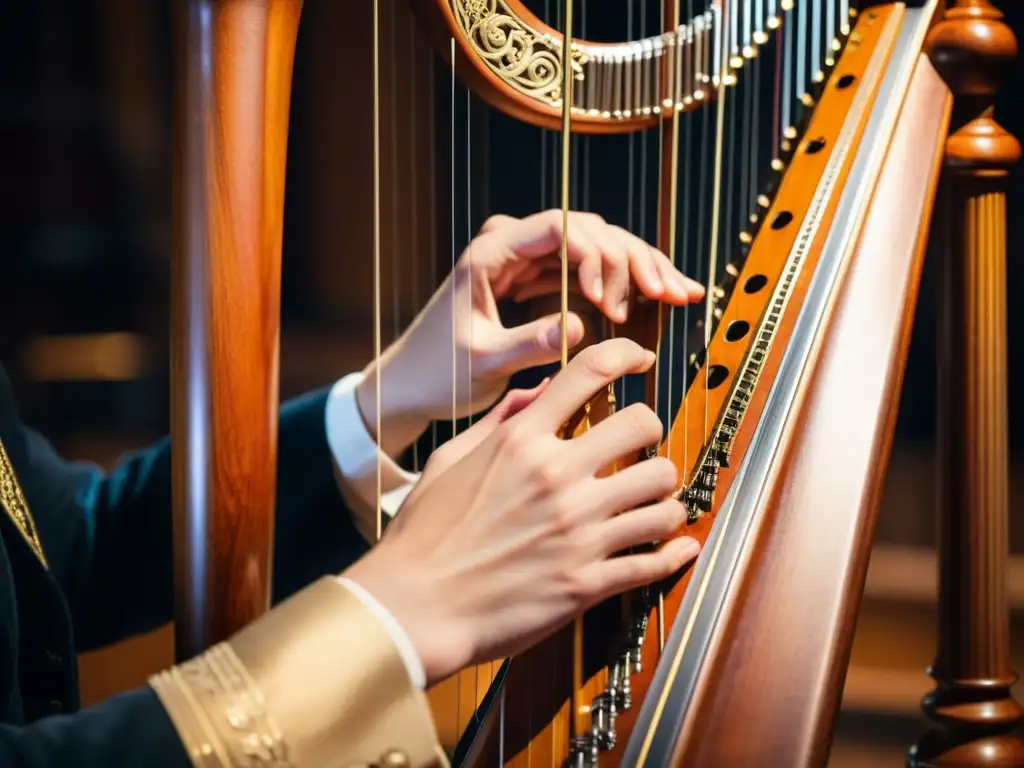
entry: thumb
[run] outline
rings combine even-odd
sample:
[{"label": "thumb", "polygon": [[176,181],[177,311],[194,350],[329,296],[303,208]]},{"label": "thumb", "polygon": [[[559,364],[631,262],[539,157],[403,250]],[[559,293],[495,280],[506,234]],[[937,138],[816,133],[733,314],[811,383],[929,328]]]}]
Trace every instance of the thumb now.
[{"label": "thumb", "polygon": [[[530,368],[558,361],[561,353],[561,313],[555,313],[525,324],[507,329],[502,333],[500,345],[487,355],[486,369],[507,375]],[[576,313],[571,312],[567,314],[566,331],[567,346],[571,348],[580,343],[584,335],[583,322]]]}]

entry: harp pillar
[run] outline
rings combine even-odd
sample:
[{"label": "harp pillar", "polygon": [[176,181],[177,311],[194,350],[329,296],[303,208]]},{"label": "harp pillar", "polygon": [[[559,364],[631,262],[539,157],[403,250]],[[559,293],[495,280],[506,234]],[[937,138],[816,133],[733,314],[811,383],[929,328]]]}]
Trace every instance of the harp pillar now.
[{"label": "harp pillar", "polygon": [[959,0],[949,4],[943,20],[932,29],[927,44],[932,60],[955,96],[952,136],[947,140],[941,220],[948,229],[939,232],[943,248],[941,269],[939,387],[940,566],[938,652],[930,673],[937,683],[922,705],[935,726],[909,753],[910,766],[1024,765],[1024,742],[1014,731],[1024,719],[1024,711],[1010,691],[1017,678],[1011,666],[1006,588],[1008,545],[1008,478],[1006,324],[1006,210],[1004,181],[1021,154],[1020,144],[993,119],[994,95],[1017,54],[1016,39],[989,0]]},{"label": "harp pillar", "polygon": [[172,410],[176,652],[180,661],[233,634],[269,608],[276,478],[281,259],[285,165],[293,57],[302,0],[181,0],[175,3],[174,175],[172,267]]}]

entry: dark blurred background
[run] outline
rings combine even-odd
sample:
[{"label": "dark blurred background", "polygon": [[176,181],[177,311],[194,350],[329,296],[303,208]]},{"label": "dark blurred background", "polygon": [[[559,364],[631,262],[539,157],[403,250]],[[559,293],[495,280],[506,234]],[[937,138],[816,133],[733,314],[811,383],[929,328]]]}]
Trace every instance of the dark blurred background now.
[{"label": "dark blurred background", "polygon": [[[168,326],[171,152],[171,20],[166,0],[36,0],[0,5],[0,356],[13,378],[26,422],[44,431],[65,455],[110,466],[124,451],[152,442],[168,429]],[[281,388],[284,397],[326,384],[370,359],[372,324],[369,3],[307,0],[297,52],[289,149],[283,274]],[[931,683],[924,673],[934,651],[935,554],[934,437],[936,308],[932,259],[926,266],[898,426],[833,761],[833,765],[898,764],[921,728],[917,704]],[[432,105],[431,87],[448,81],[404,7],[383,1],[384,83],[392,85],[384,123],[398,154],[385,159],[393,194],[411,209],[428,205],[429,183],[407,176],[425,165],[421,152],[456,141],[457,196],[433,204],[457,207],[456,246],[492,212],[524,213],[555,201],[540,179],[542,149],[535,128],[521,146],[509,138],[508,123],[475,102],[466,113],[464,91],[458,89],[456,127]],[[435,214],[416,215],[413,235],[399,234],[410,219],[385,221],[386,275],[394,289],[385,296],[386,340],[421,306],[444,272],[429,267],[409,276],[409,249],[429,248],[432,263],[443,262],[452,242],[434,229]],[[1024,307],[1009,300],[1009,337],[1012,552],[1010,578],[1016,668],[1024,668],[1024,527],[1019,513],[1024,492],[1023,410],[1012,397],[1021,372]],[[171,634],[165,630],[82,659],[83,695],[88,703],[138,683],[171,660]],[[1024,173],[1017,172],[1009,193],[1008,280],[1010,292],[1023,282]],[[997,105],[997,118],[1013,134],[1024,137],[1024,68],[1018,64]],[[1024,33],[1024,7],[1000,2],[1018,36]],[[589,0],[594,19],[606,1]]]}]

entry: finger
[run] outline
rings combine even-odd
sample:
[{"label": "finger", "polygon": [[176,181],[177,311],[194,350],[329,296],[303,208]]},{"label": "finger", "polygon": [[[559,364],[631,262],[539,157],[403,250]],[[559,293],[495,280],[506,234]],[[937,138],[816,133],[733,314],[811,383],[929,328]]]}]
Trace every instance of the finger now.
[{"label": "finger", "polygon": [[[500,235],[503,245],[516,253],[519,257],[531,259],[559,252],[562,243],[563,217],[562,210],[552,209],[514,221],[514,226],[494,226],[487,232]],[[580,212],[569,212],[569,230],[570,234],[581,227]],[[496,217],[505,219],[510,217]]]},{"label": "finger", "polygon": [[525,285],[529,285],[543,273],[545,268],[543,262],[517,261],[507,265],[499,277],[492,285],[492,289],[496,298],[503,298],[510,295],[514,298],[515,294]]},{"label": "finger", "polygon": [[602,223],[600,235],[602,279],[604,287],[604,294],[600,305],[606,315],[615,322],[623,322],[627,319],[631,279],[631,259],[629,251],[625,248],[618,238],[611,234],[611,228]]},{"label": "finger", "polygon": [[[561,316],[558,312],[525,324],[507,329],[500,334],[500,346],[480,356],[482,370],[509,375],[517,371],[554,362],[561,358]],[[574,312],[567,315],[566,330],[567,348],[575,347],[584,337],[584,327],[581,318]]]},{"label": "finger", "polygon": [[[542,274],[528,284],[525,285],[513,294],[515,302],[523,302],[543,296],[561,293],[561,276],[550,274]],[[568,288],[570,294],[575,295],[582,293],[582,289],[574,282],[570,282]]]},{"label": "finger", "polygon": [[662,301],[678,305],[682,305],[699,301],[703,298],[705,291],[704,287],[696,281],[682,274],[665,255],[658,251],[654,251],[655,255],[654,262],[666,286],[666,291]]},{"label": "finger", "polygon": [[519,221],[517,218],[503,214],[497,214],[489,217],[484,223],[478,234],[484,234],[504,228]]},{"label": "finger", "polygon": [[663,255],[640,238],[617,226],[608,226],[610,236],[619,242],[628,254],[630,276],[643,295],[653,300],[660,300],[665,292],[666,287],[657,266],[656,257]]},{"label": "finger", "polygon": [[[647,406],[641,403],[636,403],[618,411],[589,429],[572,442],[573,461],[588,470],[596,473],[607,467],[619,458],[656,444],[661,440],[663,433],[662,423],[655,413]],[[621,507],[633,506],[655,497],[646,496]],[[658,460],[655,465],[664,472],[664,465]],[[642,462],[645,466],[656,462],[652,461]]]},{"label": "finger", "polygon": [[667,499],[656,504],[641,507],[615,516],[600,524],[599,535],[600,545],[607,556],[636,547],[669,539],[677,533],[686,520],[686,509],[682,503],[674,499]]},{"label": "finger", "polygon": [[694,559],[700,551],[700,544],[690,537],[680,537],[667,542],[656,551],[614,557],[586,567],[581,572],[579,577],[593,595],[594,604],[614,595],[668,578],[676,573]]},{"label": "finger", "polygon": [[629,373],[642,373],[649,369],[655,361],[655,355],[629,339],[621,338],[610,339],[584,349],[552,381],[527,415],[536,420],[540,427],[554,433],[572,416],[575,411],[601,388]]}]

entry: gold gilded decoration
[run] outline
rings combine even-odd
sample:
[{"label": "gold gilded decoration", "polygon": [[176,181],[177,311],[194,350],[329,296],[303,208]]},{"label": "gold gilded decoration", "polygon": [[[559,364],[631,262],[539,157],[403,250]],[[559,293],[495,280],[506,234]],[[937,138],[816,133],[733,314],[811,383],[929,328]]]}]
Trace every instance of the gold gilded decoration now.
[{"label": "gold gilded decoration", "polygon": [[0,502],[42,564],[47,568],[47,563],[41,542],[34,521],[10,460],[3,445],[0,440]]},{"label": "gold gilded decoration", "polygon": [[[514,15],[503,0],[451,0],[453,14],[466,39],[472,48],[495,74],[516,91],[553,107],[561,106],[562,87],[561,43],[548,34],[542,34]],[[582,80],[585,57],[574,45],[572,51],[572,67],[575,79]]]},{"label": "gold gilded decoration", "polygon": [[262,692],[228,644],[222,642],[200,656],[152,678],[150,684],[157,693],[175,724],[195,766],[245,766],[251,768],[293,768],[282,734],[268,712]]}]

